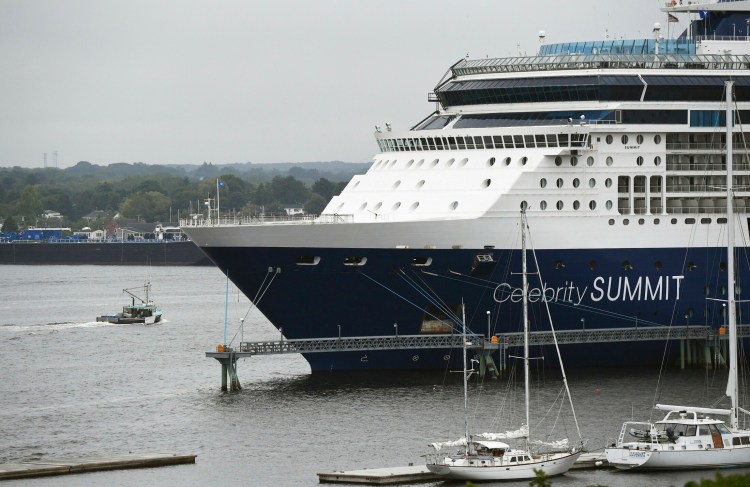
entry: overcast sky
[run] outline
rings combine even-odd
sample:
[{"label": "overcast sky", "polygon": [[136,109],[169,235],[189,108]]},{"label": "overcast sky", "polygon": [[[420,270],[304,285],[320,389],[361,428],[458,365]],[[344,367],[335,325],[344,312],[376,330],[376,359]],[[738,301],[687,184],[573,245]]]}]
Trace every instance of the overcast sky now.
[{"label": "overcast sky", "polygon": [[52,151],[58,151],[58,167],[68,167],[82,160],[102,165],[118,162],[142,162],[151,164],[327,161],[368,162],[377,150],[373,137],[374,125],[389,122],[396,128],[411,127],[434,109],[426,98],[451,64],[468,54],[473,58],[515,55],[520,50],[532,55],[538,48],[537,32],[545,29],[548,42],[601,39],[608,30],[610,37],[650,37],[654,21],[665,24],[659,0],[546,0],[515,2],[504,0],[345,0],[192,1],[188,0],[0,0],[0,166],[43,167],[43,153],[48,153],[48,166],[53,164]]}]

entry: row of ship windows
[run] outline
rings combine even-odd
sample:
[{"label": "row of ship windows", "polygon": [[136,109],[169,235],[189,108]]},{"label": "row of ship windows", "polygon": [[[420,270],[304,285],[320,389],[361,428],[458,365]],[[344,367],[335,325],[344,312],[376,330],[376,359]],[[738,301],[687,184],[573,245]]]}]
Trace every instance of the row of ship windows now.
[{"label": "row of ship windows", "polygon": [[[690,217],[684,219],[684,223],[688,225],[694,225],[699,221],[694,218]],[[699,220],[701,224],[710,224],[713,222],[712,218],[704,217]],[[728,219],[721,217],[716,219],[716,223],[721,224],[726,224]],[[630,224],[630,219],[626,218],[622,220],[622,224],[626,226]],[[644,218],[641,218],[636,221],[640,225],[645,225],[646,222]],[[653,224],[656,225],[660,224],[660,218],[653,218]],[[677,218],[671,218],[670,223],[674,225],[679,222]],[[616,223],[615,219],[609,219],[608,223],[611,226],[615,225]]]},{"label": "row of ship windows", "polygon": [[[318,265],[321,260],[321,256],[311,256],[307,255],[297,257],[296,264],[300,266],[311,266]],[[347,266],[364,266],[368,260],[366,256],[352,256],[344,258],[343,264]],[[416,257],[411,260],[411,265],[417,267],[428,267],[432,265],[433,261],[432,257]],[[483,254],[476,255],[476,262],[495,262],[492,254],[487,255]],[[562,260],[556,260],[552,266],[554,270],[561,270],[566,268],[566,263]],[[633,265],[629,260],[625,260],[621,264],[622,269],[627,271],[635,269]],[[599,265],[596,260],[592,260],[587,263],[588,270],[595,271]],[[691,272],[699,268],[692,260],[686,264],[686,269]],[[653,267],[658,271],[663,270],[663,265],[661,261],[656,261]],[[725,272],[727,266],[725,262],[720,262],[718,267],[721,272]],[[706,295],[710,295],[710,289],[707,285],[704,289]],[[722,294],[726,294],[726,287],[722,285],[720,290]],[[492,245],[485,248],[494,248]]]},{"label": "row of ship windows", "polygon": [[583,133],[575,133],[571,134],[541,134],[478,136],[424,137],[416,138],[377,139],[381,152],[399,152],[437,150],[455,150],[533,148],[584,147],[588,145],[590,135]]},{"label": "row of ship windows", "polygon": [[[556,188],[564,188],[564,179],[559,177],[556,181]],[[588,184],[590,188],[595,188],[597,183],[595,178],[589,178]],[[540,178],[540,188],[547,188],[547,178]],[[574,178],[572,181],[572,186],[577,189],[580,185],[580,181],[579,178]],[[611,178],[606,178],[605,185],[608,189],[612,186],[613,182]]]},{"label": "row of ship windows", "polygon": [[[398,161],[397,159],[389,160],[386,159],[377,161],[372,169],[389,169],[394,167]],[[446,161],[443,168],[458,167],[465,167],[469,161],[469,158],[463,158],[456,164],[456,158],[451,158]],[[425,163],[425,158],[415,162],[415,159],[410,159],[405,165],[405,169],[413,168],[417,169],[423,167]],[[580,159],[576,156],[572,156],[567,160],[571,167],[576,167]],[[494,167],[498,161],[496,157],[491,157],[486,162],[487,167]],[[563,166],[564,160],[563,156],[556,156],[554,161],[556,166]],[[643,166],[645,160],[643,156],[637,156],[634,163],[638,166]],[[592,156],[587,156],[586,163],[589,167],[594,166],[596,159]],[[436,167],[440,164],[440,159],[436,158],[429,163],[427,167],[432,168]],[[518,159],[519,166],[525,166],[528,162],[528,157],[524,156]],[[655,156],[653,162],[655,166],[660,166],[663,159],[659,156]],[[512,161],[512,157],[505,157],[502,162],[506,167],[511,165]],[[612,166],[614,162],[613,156],[608,156],[605,161],[607,166]]]}]

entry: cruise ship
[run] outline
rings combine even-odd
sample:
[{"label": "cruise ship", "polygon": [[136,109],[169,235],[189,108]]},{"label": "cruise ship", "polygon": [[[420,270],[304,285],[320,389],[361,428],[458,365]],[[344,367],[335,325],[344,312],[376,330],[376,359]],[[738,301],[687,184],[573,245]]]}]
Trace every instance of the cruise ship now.
[{"label": "cruise ship", "polygon": [[[288,339],[438,334],[459,331],[458,317],[464,315],[472,333],[499,334],[521,330],[520,222],[522,209],[526,211],[539,279],[530,278],[531,327],[547,326],[542,303],[548,301],[556,329],[583,329],[697,325],[722,326],[726,293],[726,225],[735,225],[739,253],[746,253],[750,204],[750,168],[746,148],[750,133],[750,0],[714,2],[668,1],[654,12],[653,34],[648,38],[541,44],[538,55],[489,59],[461,59],[452,66],[427,97],[434,109],[408,130],[376,126],[374,136],[378,150],[367,173],[353,178],[319,216],[296,219],[249,218],[242,220],[210,211],[204,217],[182,222],[183,230]],[[460,350],[414,350],[306,354],[312,371],[445,368],[460,363]],[[665,349],[663,341],[564,345],[565,364],[592,366],[660,363]],[[726,79],[735,81],[733,154],[736,220],[726,221]],[[747,254],[737,258],[738,290],[750,276]],[[664,32],[678,21],[688,29],[671,39]],[[740,304],[739,321],[750,315],[748,303]]]}]

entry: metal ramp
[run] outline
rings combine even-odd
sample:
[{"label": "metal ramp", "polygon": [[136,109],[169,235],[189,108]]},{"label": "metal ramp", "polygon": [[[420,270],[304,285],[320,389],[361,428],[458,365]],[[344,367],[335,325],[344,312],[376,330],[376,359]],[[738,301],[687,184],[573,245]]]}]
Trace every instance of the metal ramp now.
[{"label": "metal ramp", "polygon": [[[456,334],[444,335],[408,335],[295,339],[272,341],[240,342],[239,347],[218,346],[216,351],[206,352],[206,356],[218,360],[222,365],[222,390],[227,390],[227,375],[230,380],[232,390],[239,390],[240,386],[236,371],[236,359],[261,355],[354,352],[382,350],[457,349],[463,346],[462,341],[463,335]],[[555,331],[557,343],[561,345],[575,344],[644,341],[655,340],[681,340],[681,359],[684,363],[682,347],[686,344],[702,342],[707,349],[712,342],[716,347],[720,340],[728,339],[723,328],[718,329],[706,326],[675,326],[671,327],[648,327],[566,330]],[[505,368],[508,349],[523,346],[523,332],[494,335],[490,341],[483,335],[467,335],[467,348],[478,352],[480,360],[480,370],[496,376]],[[554,339],[551,331],[534,331],[529,333],[530,345],[554,345]],[[750,337],[750,325],[738,326],[738,337]],[[497,352],[498,367],[491,356]],[[688,347],[688,358],[691,353]]]}]

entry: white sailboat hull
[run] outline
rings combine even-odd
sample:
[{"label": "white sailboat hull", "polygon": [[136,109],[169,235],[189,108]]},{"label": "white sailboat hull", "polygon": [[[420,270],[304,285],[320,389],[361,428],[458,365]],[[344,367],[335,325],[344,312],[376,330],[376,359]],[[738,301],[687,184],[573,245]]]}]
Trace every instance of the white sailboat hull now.
[{"label": "white sailboat hull", "polygon": [[546,456],[542,460],[512,465],[503,464],[497,465],[491,461],[487,461],[482,464],[480,460],[473,460],[473,466],[465,459],[458,459],[452,464],[445,463],[437,464],[428,464],[427,468],[432,472],[448,479],[471,480],[517,480],[530,479],[536,476],[535,470],[542,470],[547,476],[554,476],[566,473],[573,465],[583,452],[579,451],[574,453],[563,453]]},{"label": "white sailboat hull", "polygon": [[750,465],[750,446],[740,446],[742,447],[695,450],[676,450],[670,451],[658,450],[654,451],[636,450],[625,448],[609,448],[605,450],[607,460],[610,465],[622,470],[658,470],[681,469],[707,469],[737,467]]}]

